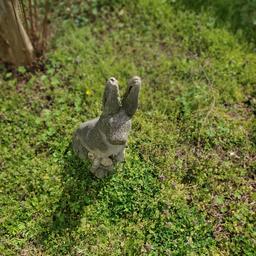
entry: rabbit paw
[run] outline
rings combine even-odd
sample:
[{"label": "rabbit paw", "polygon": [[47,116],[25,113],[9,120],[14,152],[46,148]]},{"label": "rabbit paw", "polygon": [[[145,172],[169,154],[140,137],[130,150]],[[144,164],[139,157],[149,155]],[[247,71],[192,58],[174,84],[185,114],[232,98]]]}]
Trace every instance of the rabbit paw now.
[{"label": "rabbit paw", "polygon": [[106,177],[110,174],[111,174],[113,169],[112,168],[110,169],[106,167],[101,166],[95,170],[94,171],[93,173],[96,177],[101,179],[102,178]]},{"label": "rabbit paw", "polygon": [[125,158],[125,149],[123,149],[123,150],[118,153],[118,154],[113,156],[113,161],[116,162],[123,162]]},{"label": "rabbit paw", "polygon": [[103,178],[109,175],[113,170],[113,161],[109,158],[95,158],[93,161],[92,167],[91,168],[91,172],[98,178]]},{"label": "rabbit paw", "polygon": [[101,165],[103,165],[105,167],[109,167],[113,165],[113,161],[109,158],[103,158],[101,161]]}]

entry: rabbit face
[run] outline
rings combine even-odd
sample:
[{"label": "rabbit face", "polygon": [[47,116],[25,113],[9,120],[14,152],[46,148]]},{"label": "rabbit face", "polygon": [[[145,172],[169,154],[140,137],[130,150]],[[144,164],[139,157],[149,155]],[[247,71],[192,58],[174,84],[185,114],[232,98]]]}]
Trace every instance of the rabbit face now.
[{"label": "rabbit face", "polygon": [[100,131],[106,136],[106,138],[110,144],[115,145],[125,145],[127,141],[128,137],[128,134],[131,128],[131,121],[129,117],[128,117],[123,109],[119,109],[121,110],[117,113],[113,115],[109,116],[101,117],[98,123]]}]

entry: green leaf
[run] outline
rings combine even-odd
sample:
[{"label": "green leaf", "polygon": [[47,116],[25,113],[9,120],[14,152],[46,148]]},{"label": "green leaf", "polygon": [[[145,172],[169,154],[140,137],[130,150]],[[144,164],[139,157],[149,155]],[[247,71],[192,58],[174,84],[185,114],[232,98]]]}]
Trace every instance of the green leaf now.
[{"label": "green leaf", "polygon": [[219,205],[224,203],[224,197],[222,196],[217,196],[215,199],[216,204],[220,204]]},{"label": "green leaf", "polygon": [[17,69],[17,71],[21,74],[25,74],[27,71],[25,67],[23,66],[19,66]]},{"label": "green leaf", "polygon": [[53,77],[51,80],[51,85],[56,86],[58,86],[60,83],[59,79],[57,77]]},{"label": "green leaf", "polygon": [[5,74],[5,78],[8,79],[12,77],[12,73],[10,72],[9,72]]}]

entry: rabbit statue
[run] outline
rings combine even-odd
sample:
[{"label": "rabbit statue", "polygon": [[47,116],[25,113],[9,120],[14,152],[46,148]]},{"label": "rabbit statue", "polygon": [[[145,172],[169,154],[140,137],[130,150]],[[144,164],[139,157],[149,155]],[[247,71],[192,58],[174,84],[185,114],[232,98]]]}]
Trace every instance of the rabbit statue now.
[{"label": "rabbit statue", "polygon": [[138,107],[138,98],[141,85],[141,80],[139,76],[135,76],[129,80],[127,89],[121,101],[120,99],[118,82],[113,76],[107,81],[103,97],[103,111],[100,117],[88,121],[81,124],[79,128],[74,132],[72,144],[74,152],[82,159],[88,159],[92,160],[91,172],[98,178],[103,178],[112,172],[114,163],[124,161],[124,151],[128,138],[128,134],[131,128],[131,119]]}]

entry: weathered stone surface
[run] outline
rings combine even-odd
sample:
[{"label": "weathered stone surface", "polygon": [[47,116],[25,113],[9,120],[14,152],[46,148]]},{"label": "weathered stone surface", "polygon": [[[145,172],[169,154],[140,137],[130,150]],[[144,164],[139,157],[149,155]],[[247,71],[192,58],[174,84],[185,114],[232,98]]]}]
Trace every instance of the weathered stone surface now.
[{"label": "weathered stone surface", "polygon": [[116,162],[120,162],[124,160],[124,152],[128,137],[129,132],[131,128],[131,119],[138,107],[138,98],[141,85],[141,81],[140,77],[136,76],[130,79],[126,92],[122,100],[120,100],[118,82],[113,76],[107,81],[103,97],[103,111],[100,117],[88,121],[81,124],[74,134],[72,143],[74,151],[81,159],[90,159],[92,162],[91,172],[98,178],[103,178],[113,171],[113,167]]}]

